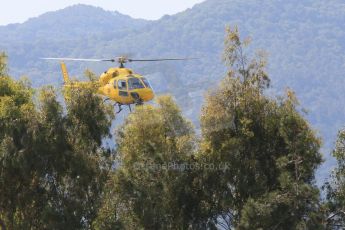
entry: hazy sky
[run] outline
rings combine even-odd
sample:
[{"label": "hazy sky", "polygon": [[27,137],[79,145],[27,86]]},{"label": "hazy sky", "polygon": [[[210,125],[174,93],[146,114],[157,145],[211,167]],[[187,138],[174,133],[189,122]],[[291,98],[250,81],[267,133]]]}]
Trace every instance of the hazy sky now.
[{"label": "hazy sky", "polygon": [[205,0],[30,0],[26,1],[20,0],[0,0],[1,5],[0,10],[0,25],[5,25],[11,23],[23,22],[29,18],[39,16],[39,15],[48,11],[52,11],[64,8],[71,5],[80,3],[99,6],[107,10],[115,11],[116,10],[123,14],[127,14],[135,18],[157,19],[166,14],[173,14],[184,10],[191,7],[197,3],[204,1]]}]

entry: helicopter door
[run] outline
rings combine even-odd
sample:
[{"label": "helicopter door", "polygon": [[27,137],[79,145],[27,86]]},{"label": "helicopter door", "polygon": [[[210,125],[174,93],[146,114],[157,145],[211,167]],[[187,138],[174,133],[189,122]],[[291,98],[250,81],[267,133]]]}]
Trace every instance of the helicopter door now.
[{"label": "helicopter door", "polygon": [[118,80],[117,85],[118,83],[119,95],[120,96],[122,96],[127,97],[128,95],[127,88],[127,84],[126,80]]}]

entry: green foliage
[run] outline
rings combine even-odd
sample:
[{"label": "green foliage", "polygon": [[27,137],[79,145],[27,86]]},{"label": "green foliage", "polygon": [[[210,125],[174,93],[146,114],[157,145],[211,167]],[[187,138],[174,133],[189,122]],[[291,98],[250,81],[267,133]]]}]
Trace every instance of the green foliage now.
[{"label": "green foliage", "polygon": [[90,70],[88,69],[86,69],[84,73],[84,74],[88,79],[89,81],[94,82],[98,81],[98,77],[100,76],[98,76]]},{"label": "green foliage", "polygon": [[[270,192],[257,199],[249,198],[242,210],[242,216],[237,229],[317,229],[324,229],[324,226],[322,225],[323,217],[318,206],[314,204],[319,198],[319,194],[317,189],[301,184],[299,188],[299,193],[297,194],[292,188],[291,190],[285,189],[283,190]],[[291,185],[295,181],[290,181]]]},{"label": "green foliage", "polygon": [[[55,89],[47,86],[41,90],[37,101],[33,99],[33,90],[25,80],[15,81],[6,75],[6,64],[1,66],[0,92],[0,219],[11,229],[189,229],[290,229],[320,229],[324,219],[319,202],[319,192],[314,183],[314,174],[322,159],[319,151],[321,142],[303,116],[293,92],[288,90],[286,96],[276,99],[266,95],[270,82],[266,69],[265,55],[261,52],[251,56],[248,47],[250,40],[241,40],[237,29],[228,28],[226,36],[224,59],[229,68],[228,75],[207,95],[201,117],[201,141],[197,141],[192,125],[183,117],[179,108],[169,96],[158,97],[156,105],[145,105],[137,107],[127,118],[116,134],[118,157],[114,164],[112,151],[102,147],[103,140],[109,137],[113,110],[102,102],[101,98],[94,96],[90,87],[69,89],[65,111],[57,99]],[[177,44],[189,44],[193,48],[204,48],[182,32],[178,39],[169,37],[168,28],[176,22],[168,16],[162,19],[163,30],[159,30],[160,39],[172,41],[170,48],[180,49]],[[152,54],[160,54],[161,45],[153,46],[144,39],[156,34],[154,27],[147,27],[143,36],[133,33],[125,37],[141,47],[151,48]],[[187,17],[189,21],[185,25],[192,37],[200,41],[204,38],[190,29],[197,27],[203,32],[219,25],[207,20],[199,26]],[[217,42],[214,35],[207,35],[205,53]],[[204,82],[197,80],[195,70],[187,83],[198,84]],[[205,75],[213,75],[213,69],[205,65]],[[343,202],[334,195],[333,208]],[[76,50],[90,41],[86,41],[78,46],[69,45]],[[216,9],[217,14],[225,16],[224,11]],[[95,78],[91,72],[86,72],[89,79]],[[189,67],[183,67],[180,74],[185,73]],[[196,18],[206,18],[201,12]],[[216,0],[223,6],[227,1]],[[169,82],[173,86],[182,82]],[[109,44],[107,52],[113,52]],[[185,92],[176,88],[176,93]]]},{"label": "green foliage", "polygon": [[106,182],[111,165],[111,157],[109,150],[102,148],[102,140],[109,136],[111,121],[113,117],[113,111],[103,104],[101,99],[93,95],[91,91],[80,91],[76,90],[72,92],[72,100],[67,103],[67,113],[65,114],[61,105],[57,100],[55,90],[51,87],[46,87],[41,90],[37,103],[33,103],[33,92],[30,86],[24,81],[15,81],[9,77],[1,76],[0,81],[0,179],[0,215],[9,229],[85,229],[89,227],[96,214],[105,181]]},{"label": "green foliage", "polygon": [[[217,88],[209,93],[201,115],[202,141],[201,152],[198,158],[209,163],[226,162],[229,170],[204,172],[208,182],[206,191],[210,199],[208,200],[211,214],[213,212],[213,221],[219,225],[227,223],[228,227],[235,226],[252,229],[253,225],[263,229],[286,226],[296,226],[306,218],[311,218],[318,204],[318,191],[313,184],[315,170],[321,164],[320,142],[307,122],[298,112],[296,99],[291,91],[287,91],[287,97],[276,100],[265,95],[264,91],[269,85],[269,80],[265,70],[265,60],[260,56],[250,59],[245,54],[245,46],[249,43],[240,41],[238,30],[229,28],[227,32],[224,58],[229,67],[228,75]],[[270,204],[273,203],[277,206],[263,212],[263,206]],[[282,199],[281,204],[273,202],[278,197],[287,197],[287,200]],[[289,208],[296,211],[296,213],[290,213]],[[299,208],[293,205],[298,203]],[[276,210],[285,210],[280,213]]]},{"label": "green foliage", "polygon": [[191,124],[183,118],[177,106],[169,96],[162,96],[157,99],[157,106],[145,105],[136,108],[135,112],[129,115],[119,132],[117,138],[120,166],[109,182],[109,190],[96,223],[97,229],[113,229],[122,227],[126,229],[164,229],[187,228],[193,220],[192,216],[196,200],[192,193],[192,176],[190,170],[181,168],[183,164],[189,163],[195,150],[195,138]]},{"label": "green foliage", "polygon": [[5,53],[3,52],[1,53],[0,54],[0,76],[2,76],[6,75],[7,69],[7,57]]},{"label": "green foliage", "polygon": [[[229,67],[228,75],[217,88],[212,90],[207,97],[201,118],[202,139],[199,148],[195,148],[195,138],[190,126],[181,115],[178,109],[169,97],[158,98],[158,107],[147,105],[137,108],[135,112],[129,115],[118,133],[117,142],[120,159],[118,168],[108,182],[102,205],[93,226],[98,229],[173,229],[177,228],[216,229],[290,229],[322,229],[324,218],[319,201],[319,191],[313,183],[315,171],[322,161],[320,151],[320,141],[298,110],[298,102],[292,91],[288,90],[285,97],[274,99],[264,95],[270,81],[265,70],[266,61],[263,55],[258,54],[249,59],[246,48],[250,40],[242,42],[237,29],[227,29],[224,58]],[[171,162],[182,164],[196,164],[200,166],[216,166],[213,168],[203,167],[177,171],[168,167]]]},{"label": "green foliage", "polygon": [[334,169],[328,182],[325,183],[324,188],[327,195],[326,204],[328,209],[329,215],[328,220],[327,218],[327,223],[329,227],[335,226],[344,227],[345,225],[345,212],[344,214],[345,206],[345,130],[343,129],[339,131],[337,140],[333,151],[333,155],[337,161],[337,167]]}]

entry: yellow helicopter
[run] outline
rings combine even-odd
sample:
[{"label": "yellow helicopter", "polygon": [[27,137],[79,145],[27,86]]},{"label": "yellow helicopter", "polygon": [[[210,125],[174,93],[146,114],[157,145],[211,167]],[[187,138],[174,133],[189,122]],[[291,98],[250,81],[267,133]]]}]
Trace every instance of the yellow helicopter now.
[{"label": "yellow helicopter", "polygon": [[[144,77],[134,72],[129,68],[125,68],[124,64],[130,62],[144,62],[167,61],[174,61],[196,59],[194,58],[173,58],[151,59],[131,59],[123,56],[112,59],[92,59],[70,58],[41,58],[47,60],[61,60],[61,68],[64,81],[64,87],[75,88],[97,88],[96,93],[107,97],[107,100],[115,101],[115,105],[117,105],[119,109],[116,113],[122,112],[122,105],[128,105],[130,112],[131,110],[131,104],[140,105],[144,102],[151,101],[154,97],[154,92],[148,80]],[[68,74],[64,61],[80,61],[103,62],[119,62],[119,67],[110,68],[100,75],[98,82],[87,82],[71,81]]]}]

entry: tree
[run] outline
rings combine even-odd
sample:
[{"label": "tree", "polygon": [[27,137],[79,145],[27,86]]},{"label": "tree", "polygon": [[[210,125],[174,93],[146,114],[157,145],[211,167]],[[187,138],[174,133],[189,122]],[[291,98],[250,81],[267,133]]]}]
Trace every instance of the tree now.
[{"label": "tree", "polygon": [[102,147],[102,140],[110,135],[110,128],[113,115],[113,110],[104,104],[100,98],[92,94],[91,90],[71,90],[71,100],[66,101],[66,114],[57,99],[55,91],[52,87],[46,87],[41,90],[37,102],[34,104],[34,93],[27,81],[16,81],[7,76],[0,76],[0,205],[0,217],[9,229],[60,229],[65,228],[72,229],[88,229],[96,214],[105,182],[106,182],[111,165],[112,151]]},{"label": "tree", "polygon": [[0,54],[0,76],[5,76],[7,72],[7,57],[5,53],[3,52],[1,53]]},{"label": "tree", "polygon": [[206,103],[203,108],[201,118],[202,140],[201,149],[198,158],[206,163],[218,164],[222,161],[228,165],[227,170],[221,170],[205,171],[205,196],[211,219],[214,224],[228,230],[235,226],[242,229],[260,228],[266,229],[275,227],[281,229],[287,226],[291,228],[298,227],[305,218],[310,225],[315,223],[313,215],[318,206],[318,191],[313,182],[315,170],[322,161],[321,155],[319,151],[320,142],[306,120],[301,116],[297,109],[298,103],[292,91],[287,91],[287,96],[279,99],[274,99],[265,95],[264,91],[269,87],[269,79],[265,69],[266,61],[262,52],[257,53],[254,57],[247,56],[245,48],[251,43],[249,39],[241,41],[237,27],[233,29],[228,28],[225,43],[224,61],[229,67],[228,74],[218,87],[210,92],[206,99]]},{"label": "tree", "polygon": [[99,213],[98,219],[95,225],[97,229],[114,229],[118,228],[133,229],[172,229],[179,228],[186,229],[194,220],[193,215],[197,200],[192,190],[193,176],[187,166],[192,160],[191,156],[195,150],[195,137],[191,123],[185,120],[177,106],[169,96],[162,96],[157,99],[157,106],[146,105],[137,107],[135,111],[129,115],[124,124],[118,132],[117,143],[120,165],[108,183],[109,187],[102,208]]},{"label": "tree", "polygon": [[[105,149],[102,144],[104,139],[109,138],[113,110],[107,106],[87,88],[82,89],[70,88],[66,92],[66,110],[57,99],[56,91],[51,87],[41,89],[38,99],[34,99],[35,94],[26,80],[16,81],[6,75],[6,64],[1,70],[0,91],[0,219],[11,229],[59,229],[63,228],[82,229],[226,229],[288,229],[321,228],[322,218],[319,201],[319,192],[314,183],[314,174],[322,159],[319,151],[321,142],[301,113],[298,102],[293,92],[288,90],[286,96],[274,98],[266,94],[270,81],[265,69],[266,63],[265,55],[260,51],[254,56],[248,56],[246,49],[251,40],[241,40],[237,29],[228,28],[226,36],[224,59],[229,68],[228,74],[217,88],[211,90],[202,109],[201,120],[201,140],[197,139],[192,126],[182,115],[180,110],[170,96],[158,97],[156,105],[140,105],[126,118],[125,122],[118,130],[116,138],[117,161],[112,161],[114,154],[111,149]],[[87,72],[88,78],[93,79],[92,73]]]},{"label": "tree", "polygon": [[332,154],[337,161],[337,166],[334,170],[331,175],[330,181],[324,184],[324,188],[326,192],[326,205],[328,213],[328,216],[326,224],[329,229],[340,229],[344,228],[345,224],[345,130],[343,129],[338,132],[336,144]]},{"label": "tree", "polygon": [[24,168],[26,162],[23,159],[22,151],[14,151],[15,145],[22,149],[20,145],[28,140],[23,138],[21,134],[26,130],[30,120],[35,114],[33,107],[32,96],[33,92],[27,84],[23,81],[16,82],[6,75],[6,62],[5,55],[1,54],[0,64],[1,68],[0,75],[0,116],[0,166],[0,217],[10,229],[14,229],[15,223],[15,219],[19,219],[21,217],[16,215],[16,210],[18,206],[25,202],[24,195],[29,194],[28,190],[23,189],[23,186],[31,187],[31,178],[27,177],[26,167]]}]

